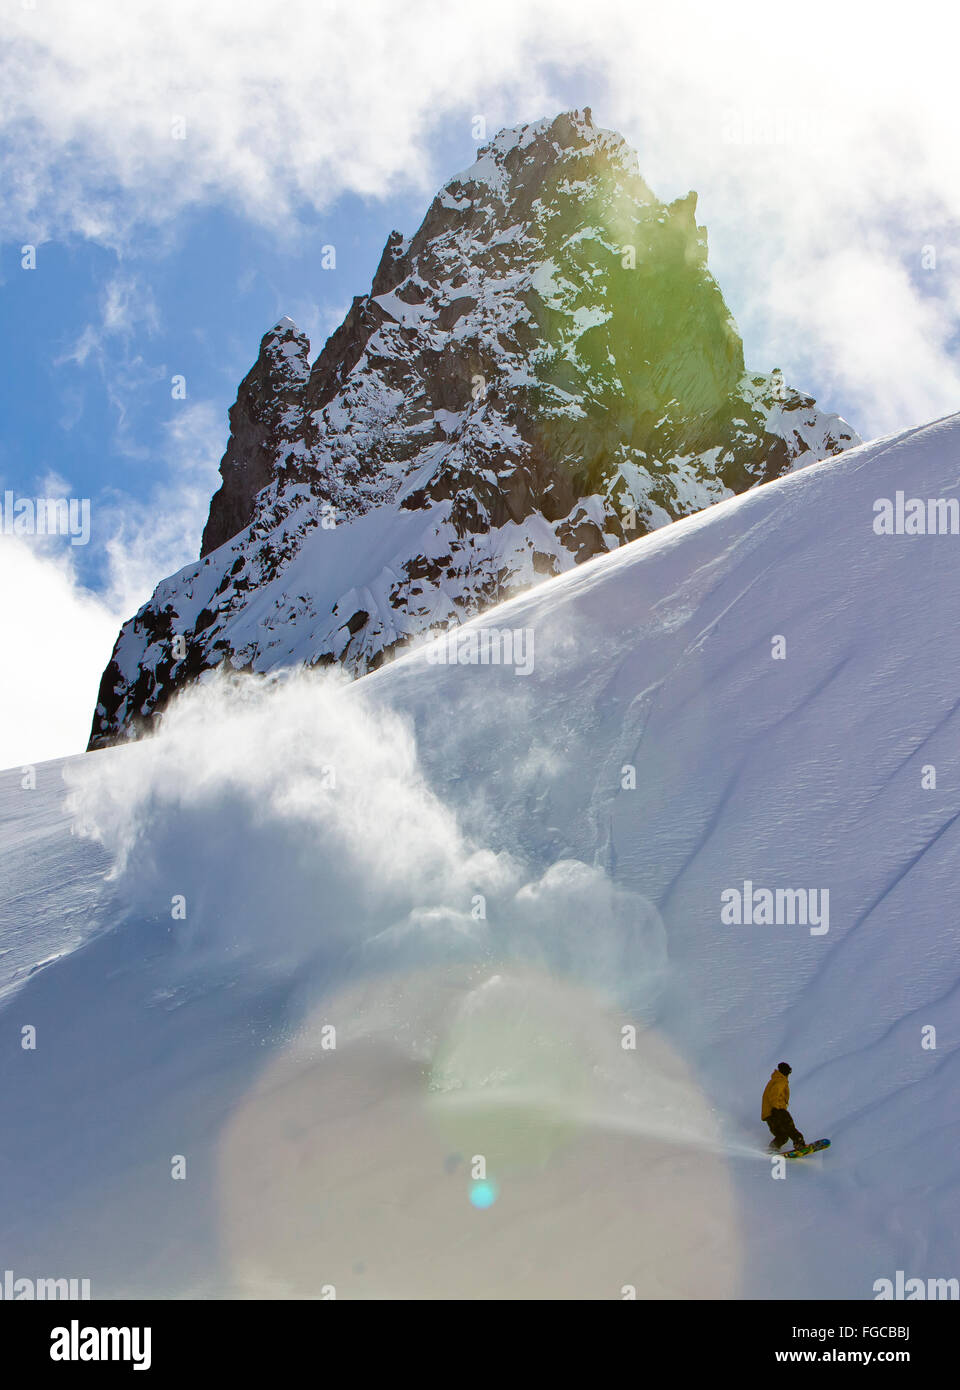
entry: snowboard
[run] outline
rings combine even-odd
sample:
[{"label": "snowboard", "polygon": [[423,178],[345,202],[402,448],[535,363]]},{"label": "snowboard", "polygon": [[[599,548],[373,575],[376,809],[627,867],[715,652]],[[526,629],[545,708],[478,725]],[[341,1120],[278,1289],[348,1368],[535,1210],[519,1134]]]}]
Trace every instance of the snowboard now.
[{"label": "snowboard", "polygon": [[831,1141],[828,1139],[820,1139],[814,1142],[792,1150],[786,1153],[786,1157],[792,1159],[799,1158],[824,1149],[830,1146]]}]

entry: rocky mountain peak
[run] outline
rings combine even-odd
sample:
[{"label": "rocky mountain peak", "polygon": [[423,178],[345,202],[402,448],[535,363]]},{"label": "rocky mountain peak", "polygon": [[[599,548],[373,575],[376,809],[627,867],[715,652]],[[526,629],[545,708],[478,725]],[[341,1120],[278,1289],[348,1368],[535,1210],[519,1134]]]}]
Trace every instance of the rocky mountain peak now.
[{"label": "rocky mountain peak", "polygon": [[739,334],[707,264],[707,232],[697,224],[694,192],[665,205],[657,199],[639,174],[636,155],[621,135],[596,127],[588,109],[504,130],[479,149],[475,162],[443,185],[413,236],[390,232],[368,294],[358,296],[311,366],[307,340],[288,318],[271,327],[229,413],[231,431],[198,562],[160,585],[151,602],[123,629],[102,682],[91,741],[94,747],[148,725],[176,689],[220,662],[260,672],[293,662],[337,663],[356,675],[372,669],[414,636],[454,624],[528,585],[731,494],[860,442],[848,425],[784,382],[782,374],[747,373]]}]

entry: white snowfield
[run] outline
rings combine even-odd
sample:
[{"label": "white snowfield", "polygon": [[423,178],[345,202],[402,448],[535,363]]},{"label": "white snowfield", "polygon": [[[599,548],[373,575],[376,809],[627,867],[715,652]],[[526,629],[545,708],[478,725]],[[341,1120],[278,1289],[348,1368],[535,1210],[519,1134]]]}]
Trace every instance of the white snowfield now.
[{"label": "white snowfield", "polygon": [[[725,502],[545,583],[466,627],[533,632],[535,669],[520,680],[508,664],[436,664],[422,649],[351,685],[321,674],[207,683],[173,707],[158,738],[37,768],[35,790],[3,773],[3,823],[0,1264],[22,1277],[89,1277],[96,1296],[300,1296],[354,1298],[874,1297],[876,1280],[959,1278],[960,946],[955,900],[959,866],[960,535],[876,534],[875,500],[956,498],[960,476],[960,415],[862,447]],[[766,1154],[760,1094],[778,1060],[793,1064],[791,1110],[805,1136],[832,1138],[827,1153],[776,1169]],[[746,893],[754,920],[728,920]],[[763,889],[782,920],[766,922]]]}]

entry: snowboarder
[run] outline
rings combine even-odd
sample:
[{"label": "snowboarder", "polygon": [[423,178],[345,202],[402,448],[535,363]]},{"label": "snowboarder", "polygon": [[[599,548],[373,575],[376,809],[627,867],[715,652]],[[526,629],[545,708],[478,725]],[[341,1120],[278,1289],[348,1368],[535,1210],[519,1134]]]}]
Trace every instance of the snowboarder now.
[{"label": "snowboarder", "polygon": [[804,1137],[796,1127],[788,1109],[790,1094],[788,1079],[792,1069],[788,1063],[780,1062],[772,1074],[763,1092],[761,1117],[767,1124],[773,1136],[768,1149],[778,1152],[788,1140],[792,1140],[795,1148],[802,1148],[805,1143]]}]

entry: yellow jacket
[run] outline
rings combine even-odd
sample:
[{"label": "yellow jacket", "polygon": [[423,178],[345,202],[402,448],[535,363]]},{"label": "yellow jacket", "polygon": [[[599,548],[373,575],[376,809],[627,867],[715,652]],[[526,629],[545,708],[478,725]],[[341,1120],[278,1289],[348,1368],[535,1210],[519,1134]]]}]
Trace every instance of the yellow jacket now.
[{"label": "yellow jacket", "polygon": [[763,1093],[762,1102],[761,1119],[765,1120],[773,1109],[788,1109],[790,1095],[788,1077],[777,1069],[772,1073]]}]

